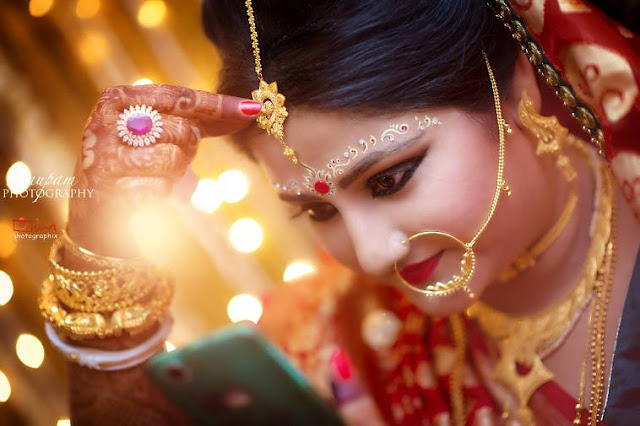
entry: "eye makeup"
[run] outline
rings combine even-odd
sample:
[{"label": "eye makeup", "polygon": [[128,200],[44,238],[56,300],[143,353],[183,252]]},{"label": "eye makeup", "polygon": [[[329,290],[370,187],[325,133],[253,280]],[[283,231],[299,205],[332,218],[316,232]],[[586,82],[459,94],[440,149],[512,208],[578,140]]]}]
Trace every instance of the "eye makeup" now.
[{"label": "eye makeup", "polygon": [[[410,158],[384,170],[374,175],[367,179],[364,186],[370,190],[372,198],[377,198],[392,195],[402,190],[412,177],[424,159],[427,151],[425,150],[420,155]],[[291,216],[291,220],[306,213],[311,220],[318,222],[326,221],[332,218],[338,211],[334,205],[328,202],[320,201],[311,201],[301,205],[300,210]]]},{"label": "eye makeup", "polygon": [[[383,131],[379,137],[371,135],[366,139],[359,139],[357,144],[350,145],[339,155],[329,160],[324,168],[316,169],[300,161],[300,165],[307,171],[300,184],[297,180],[291,180],[284,184],[274,183],[275,187],[281,192],[281,198],[286,199],[282,194],[302,196],[304,189],[315,196],[335,195],[337,187],[345,188],[376,163],[379,159],[387,156],[399,149],[404,149],[409,144],[417,142],[428,127],[442,124],[438,118],[426,115],[421,118],[416,116],[416,122],[415,127],[418,131],[417,135],[408,140],[402,142],[396,137],[407,134],[412,126],[405,123],[399,124],[393,124]],[[384,149],[369,151],[374,147],[385,144]],[[333,180],[339,178],[338,184]]]}]

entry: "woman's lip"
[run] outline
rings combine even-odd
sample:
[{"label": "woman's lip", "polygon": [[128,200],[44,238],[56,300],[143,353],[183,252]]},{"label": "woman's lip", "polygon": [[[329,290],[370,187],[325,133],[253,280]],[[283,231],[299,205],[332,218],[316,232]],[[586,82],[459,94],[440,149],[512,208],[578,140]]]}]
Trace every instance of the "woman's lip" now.
[{"label": "woman's lip", "polygon": [[415,263],[405,266],[400,272],[401,277],[410,284],[417,285],[422,283],[430,277],[436,268],[444,251],[441,251],[433,256],[420,262]]}]

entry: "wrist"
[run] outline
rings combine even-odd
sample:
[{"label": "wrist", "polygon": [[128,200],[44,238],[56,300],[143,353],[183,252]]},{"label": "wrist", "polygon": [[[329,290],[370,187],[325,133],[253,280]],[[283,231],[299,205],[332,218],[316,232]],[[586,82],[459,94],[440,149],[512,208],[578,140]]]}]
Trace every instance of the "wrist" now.
[{"label": "wrist", "polygon": [[145,338],[126,348],[97,348],[66,341],[58,334],[51,324],[46,324],[45,331],[51,343],[70,361],[90,369],[104,371],[111,371],[122,370],[134,367],[143,363],[157,353],[164,349],[164,344],[172,328],[172,321],[170,316],[167,312],[154,332]]}]

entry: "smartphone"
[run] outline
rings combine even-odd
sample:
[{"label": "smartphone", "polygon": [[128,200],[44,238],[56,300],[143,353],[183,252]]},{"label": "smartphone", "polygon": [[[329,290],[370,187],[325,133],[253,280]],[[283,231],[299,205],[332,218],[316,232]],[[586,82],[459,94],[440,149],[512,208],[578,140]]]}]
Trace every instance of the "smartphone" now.
[{"label": "smartphone", "polygon": [[251,323],[239,323],[224,328],[183,348],[155,355],[147,365],[150,375],[157,385],[190,418],[194,425],[234,426],[239,425],[274,426],[319,425],[324,426],[345,425],[336,411],[312,389],[301,372],[289,362],[279,348],[274,345]]}]

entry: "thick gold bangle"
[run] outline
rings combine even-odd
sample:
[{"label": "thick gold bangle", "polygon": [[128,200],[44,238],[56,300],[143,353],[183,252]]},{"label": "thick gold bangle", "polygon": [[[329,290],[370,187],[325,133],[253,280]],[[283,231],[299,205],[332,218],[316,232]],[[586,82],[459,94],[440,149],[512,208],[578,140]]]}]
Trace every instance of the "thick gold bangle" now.
[{"label": "thick gold bangle", "polygon": [[106,312],[113,311],[131,306],[138,301],[148,296],[162,276],[161,274],[145,273],[138,272],[128,273],[124,273],[118,277],[94,277],[73,279],[57,274],[52,274],[52,278],[55,284],[55,295],[62,303],[70,308],[83,312]]},{"label": "thick gold bangle", "polygon": [[58,332],[77,340],[87,338],[102,338],[122,335],[124,333],[134,335],[147,330],[156,323],[168,308],[173,295],[173,281],[170,277],[166,276],[158,281],[153,292],[144,299],[130,306],[114,310],[111,314],[96,312],[69,312],[66,307],[56,296],[56,287],[55,278],[51,275],[43,282],[39,304],[41,314]]},{"label": "thick gold bangle", "polygon": [[56,287],[55,291],[58,299],[68,307],[83,312],[98,312],[113,311],[128,307],[149,294],[157,282],[170,274],[162,271],[157,267],[146,261],[138,260],[133,261],[116,259],[113,264],[107,264],[105,258],[100,265],[108,268],[92,271],[79,271],[70,269],[60,265],[61,251],[69,249],[69,241],[67,236],[67,241],[63,238],[55,241],[52,245],[49,258]]}]

